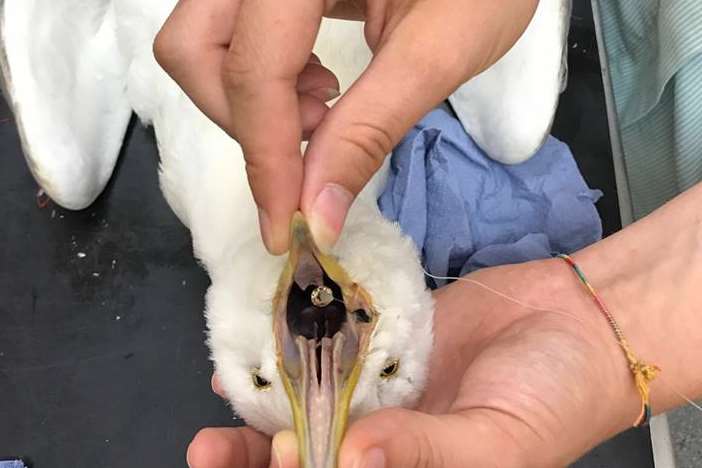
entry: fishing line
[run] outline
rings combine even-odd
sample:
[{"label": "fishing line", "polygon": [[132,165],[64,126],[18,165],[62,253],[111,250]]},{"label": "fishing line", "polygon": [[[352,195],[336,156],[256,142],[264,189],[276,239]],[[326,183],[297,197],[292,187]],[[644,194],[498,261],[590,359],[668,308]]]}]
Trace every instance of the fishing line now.
[{"label": "fishing line", "polygon": [[[468,278],[460,277],[440,276],[431,274],[422,268],[425,275],[431,278],[439,280],[455,280],[475,285],[506,300],[515,304],[535,311],[539,311],[549,313],[554,313],[564,315],[574,319],[583,324],[583,320],[574,315],[563,311],[554,310],[540,307],[529,304],[509,295],[499,291],[479,281]],[[685,401],[690,406],[697,411],[702,413],[702,406],[691,399],[679,391],[664,378],[659,377],[660,382],[664,384],[670,390]]]},{"label": "fishing line", "polygon": [[[463,282],[477,286],[507,301],[519,306],[536,311],[564,315],[577,321],[581,324],[584,324],[583,320],[573,314],[561,310],[557,310],[540,307],[527,303],[491,287],[479,281],[473,279],[462,277],[442,276],[434,275],[422,268],[425,275],[436,280],[453,280]],[[661,382],[670,390],[685,401],[690,406],[697,411],[702,413],[702,406],[691,399],[679,391],[664,378],[659,378]],[[345,306],[345,302],[333,296],[331,299]]]},{"label": "fishing line", "polygon": [[659,380],[670,390],[678,396],[687,402],[689,406],[690,406],[698,412],[702,413],[702,406],[691,399],[679,391],[664,378],[659,376]]},{"label": "fishing line", "polygon": [[585,322],[580,318],[570,313],[560,310],[556,310],[544,308],[528,304],[516,298],[499,291],[479,281],[463,277],[438,276],[427,272],[423,267],[422,269],[425,275],[431,278],[441,280],[454,280],[464,282],[475,285],[517,305],[536,311],[558,314],[567,316],[577,321],[582,325]]}]

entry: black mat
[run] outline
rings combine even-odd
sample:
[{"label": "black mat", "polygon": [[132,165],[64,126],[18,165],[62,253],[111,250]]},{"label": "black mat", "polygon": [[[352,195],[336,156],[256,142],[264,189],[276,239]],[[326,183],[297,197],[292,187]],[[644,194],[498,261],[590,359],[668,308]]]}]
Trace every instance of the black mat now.
[{"label": "black mat", "polygon": [[[24,456],[37,468],[122,468],[133,467],[168,468],[183,466],[187,443],[201,426],[235,424],[229,409],[209,389],[211,369],[204,343],[203,296],[209,279],[193,260],[188,234],[168,208],[157,186],[157,153],[151,133],[133,124],[112,183],[92,208],[79,212],[68,212],[52,204],[40,209],[35,200],[36,185],[25,166],[13,121],[0,123],[0,388],[0,456]],[[590,185],[606,192],[599,206],[608,234],[619,228],[619,223],[602,88],[590,14],[584,1],[576,3],[570,54],[570,85],[562,100],[553,133],[570,144]],[[576,467],[652,467],[648,430],[629,431],[591,454]],[[0,120],[10,115],[5,103],[0,101]]]}]

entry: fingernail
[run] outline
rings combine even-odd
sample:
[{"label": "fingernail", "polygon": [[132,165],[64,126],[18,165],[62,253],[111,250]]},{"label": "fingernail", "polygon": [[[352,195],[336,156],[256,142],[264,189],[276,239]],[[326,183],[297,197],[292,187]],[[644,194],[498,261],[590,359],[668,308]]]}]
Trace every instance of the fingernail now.
[{"label": "fingernail", "polygon": [[306,92],[306,94],[313,96],[318,99],[322,100],[323,102],[327,102],[336,98],[340,95],[340,90],[333,88],[316,88],[318,89],[313,89]]},{"label": "fingernail", "polygon": [[385,458],[384,453],[381,448],[372,448],[361,458],[360,462],[355,465],[354,468],[385,468],[386,462]]},{"label": "fingernail", "polygon": [[317,197],[312,206],[308,219],[311,231],[317,244],[323,248],[331,248],[336,241],[343,226],[348,211],[353,201],[353,195],[343,187],[337,184],[330,183],[326,185]]},{"label": "fingernail", "polygon": [[259,221],[262,238],[265,245],[268,250],[272,251],[274,247],[272,244],[272,228],[270,218],[266,212],[260,208],[258,210]]}]

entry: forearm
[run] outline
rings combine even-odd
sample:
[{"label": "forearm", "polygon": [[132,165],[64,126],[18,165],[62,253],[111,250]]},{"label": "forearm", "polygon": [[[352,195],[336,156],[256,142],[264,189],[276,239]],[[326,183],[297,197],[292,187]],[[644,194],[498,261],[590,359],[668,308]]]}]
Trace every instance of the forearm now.
[{"label": "forearm", "polygon": [[[644,361],[659,366],[662,371],[659,378],[651,384],[651,397],[654,413],[662,412],[684,403],[678,392],[692,398],[702,397],[702,376],[697,368],[702,359],[702,264],[702,186],[701,183],[649,216],[614,235],[578,253],[574,257],[615,317],[637,356]],[[612,333],[612,359],[621,359],[622,373],[618,378],[629,380],[631,402],[620,405],[620,413],[624,421],[633,421],[638,407],[638,396],[622,353]],[[592,314],[599,313],[590,299],[584,292],[579,300],[584,308],[589,301]],[[607,334],[608,325],[602,317],[602,331]]]}]

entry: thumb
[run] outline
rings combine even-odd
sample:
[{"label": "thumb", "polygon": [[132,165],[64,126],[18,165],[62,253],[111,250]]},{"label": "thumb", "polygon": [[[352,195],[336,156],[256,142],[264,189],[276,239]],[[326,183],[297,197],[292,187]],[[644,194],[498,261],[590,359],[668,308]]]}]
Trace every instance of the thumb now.
[{"label": "thumb", "polygon": [[317,242],[326,248],[336,242],[353,199],[381,166],[384,158],[414,124],[460,85],[492,64],[511,48],[527,26],[538,2],[534,0],[517,2],[506,0],[485,2],[445,0],[435,0],[430,2],[386,2],[389,10],[374,10],[369,2],[366,36],[375,53],[372,62],[351,88],[326,115],[312,136],[304,160],[304,179],[300,202]]},{"label": "thumb", "polygon": [[397,36],[397,30],[392,39],[383,46],[364,73],[327,114],[312,135],[305,154],[304,182],[300,202],[316,241],[327,249],[335,243],[343,226],[348,211],[354,199],[381,166],[385,158],[410,128],[458,85],[460,79],[449,80],[446,73],[428,73],[427,69],[437,69],[424,63],[425,57],[411,57],[407,50],[409,41]]},{"label": "thumb", "polygon": [[432,467],[439,468],[464,468],[470,466],[517,466],[516,450],[512,447],[508,447],[506,441],[511,439],[507,434],[498,432],[495,425],[488,422],[487,418],[467,416],[461,414],[433,415],[402,409],[389,409],[379,411],[359,421],[351,426],[344,441],[340,455],[340,468]]}]

